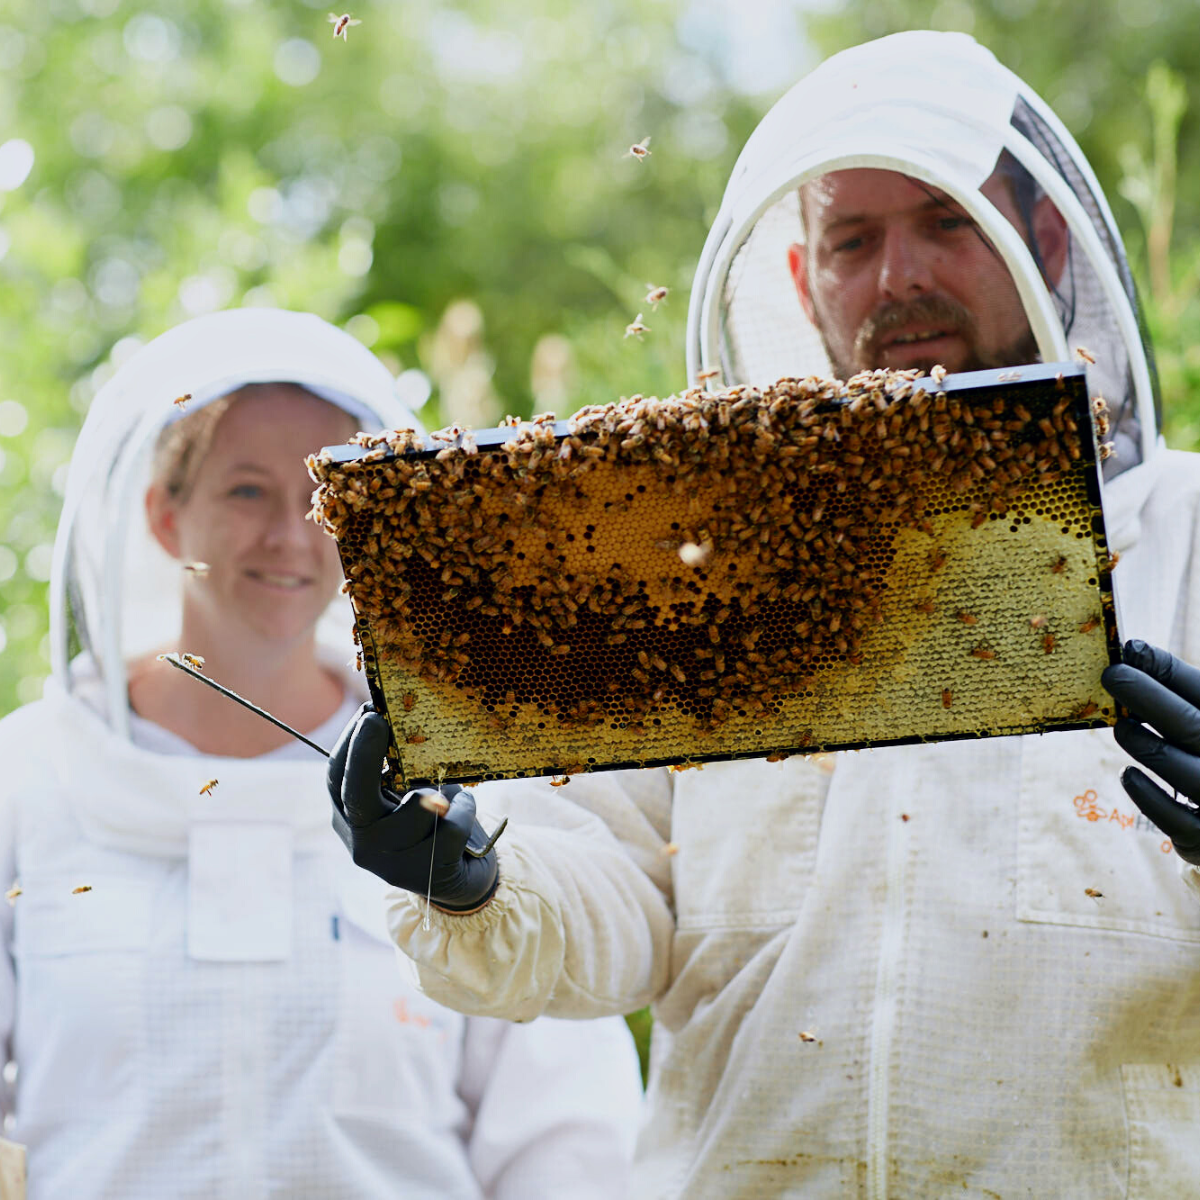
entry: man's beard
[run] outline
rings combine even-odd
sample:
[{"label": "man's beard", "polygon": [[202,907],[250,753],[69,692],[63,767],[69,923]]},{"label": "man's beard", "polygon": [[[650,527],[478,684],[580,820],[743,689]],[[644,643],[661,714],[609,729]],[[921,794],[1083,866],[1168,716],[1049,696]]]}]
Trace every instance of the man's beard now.
[{"label": "man's beard", "polygon": [[[846,379],[861,371],[873,370],[881,366],[882,341],[889,333],[906,326],[916,325],[957,335],[966,343],[967,354],[964,360],[953,365],[955,371],[993,369],[1041,361],[1036,341],[1027,323],[1017,340],[996,350],[985,351],[979,346],[976,322],[967,309],[951,298],[938,294],[930,294],[908,302],[897,301],[883,305],[866,318],[856,333],[849,362],[835,355],[820,327],[822,323],[818,312],[818,328],[833,370],[837,378]],[[916,368],[926,373],[939,363],[935,358],[923,358],[914,342],[914,356],[905,363],[906,369]]]}]

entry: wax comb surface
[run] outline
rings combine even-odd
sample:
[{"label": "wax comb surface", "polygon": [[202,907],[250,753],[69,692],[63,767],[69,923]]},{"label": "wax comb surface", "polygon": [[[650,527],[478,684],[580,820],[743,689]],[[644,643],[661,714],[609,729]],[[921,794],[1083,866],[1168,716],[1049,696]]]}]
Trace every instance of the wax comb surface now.
[{"label": "wax comb surface", "polygon": [[879,372],[842,384],[814,379],[656,399],[636,397],[582,411],[567,423],[545,418],[472,434],[452,429],[425,439],[405,431],[326,450],[312,459],[316,515],[338,539],[374,700],[394,730],[389,760],[399,787],[439,780],[478,780],[1087,727],[1115,719],[1098,677],[1119,647],[1101,505],[1096,431],[1107,429],[1103,405],[1090,403],[1081,367],[1053,364],[933,379]]}]

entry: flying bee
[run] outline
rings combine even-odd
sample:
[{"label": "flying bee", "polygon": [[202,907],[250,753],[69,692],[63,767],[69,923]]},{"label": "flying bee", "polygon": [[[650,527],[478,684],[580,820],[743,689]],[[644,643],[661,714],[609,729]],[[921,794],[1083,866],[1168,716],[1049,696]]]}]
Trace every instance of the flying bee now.
[{"label": "flying bee", "polygon": [[1099,899],[1103,898],[1103,893],[1096,889],[1091,887],[1089,887],[1084,889],[1084,894],[1090,898],[1098,901]]},{"label": "flying bee", "polygon": [[666,857],[672,857],[678,853],[679,846],[674,842],[667,842],[662,846],[661,853]]},{"label": "flying bee", "polygon": [[213,789],[217,786],[219,781],[215,778],[207,781],[199,790],[199,794],[204,795],[211,795]]},{"label": "flying bee", "polygon": [[348,12],[340,15],[328,13],[328,22],[334,25],[333,38],[341,37],[343,41],[347,41],[347,31],[349,27],[361,24],[360,19],[353,19]]},{"label": "flying bee", "polygon": [[640,161],[646,159],[652,153],[649,149],[649,144],[651,139],[648,135],[643,138],[641,142],[633,144],[628,151],[628,155]]},{"label": "flying bee", "polygon": [[678,556],[685,565],[696,567],[703,565],[709,557],[712,551],[712,545],[708,543],[698,544],[690,542],[685,542],[678,548]]},{"label": "flying bee", "polygon": [[86,893],[93,890],[92,885],[82,885],[72,888],[72,894],[75,895]]},{"label": "flying bee", "polygon": [[656,286],[652,284],[647,284],[648,291],[644,298],[644,302],[650,305],[652,309],[656,309],[658,305],[666,300],[669,294],[669,288],[665,286]]},{"label": "flying bee", "polygon": [[10,905],[14,904],[17,897],[24,893],[19,884],[15,884],[5,893],[5,897],[8,901]]},{"label": "flying bee", "polygon": [[192,399],[192,393],[186,393],[176,398],[173,402],[174,405],[182,411],[186,411],[187,402]]},{"label": "flying bee", "polygon": [[719,377],[721,373],[721,368],[708,368],[697,373],[696,378],[698,382],[704,382]]},{"label": "flying bee", "polygon": [[432,793],[425,791],[419,795],[419,803],[421,807],[437,816],[445,816],[449,811],[450,803],[442,793]]},{"label": "flying bee", "polygon": [[816,1042],[817,1040],[816,1036],[812,1032],[806,1031],[800,1031],[798,1035],[800,1041],[807,1044]]},{"label": "flying bee", "polygon": [[624,336],[627,338],[634,336],[641,338],[643,334],[650,331],[650,327],[646,326],[642,320],[642,313],[639,312],[633,321],[626,326]]},{"label": "flying bee", "polygon": [[1096,361],[1095,357],[1086,347],[1078,346],[1075,350],[1075,355],[1082,361],[1094,365]]}]

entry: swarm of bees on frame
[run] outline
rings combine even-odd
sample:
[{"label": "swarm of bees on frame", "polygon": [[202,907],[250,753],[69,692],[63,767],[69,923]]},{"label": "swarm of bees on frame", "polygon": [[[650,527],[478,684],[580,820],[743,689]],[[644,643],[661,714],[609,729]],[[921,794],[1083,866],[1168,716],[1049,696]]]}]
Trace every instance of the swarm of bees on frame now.
[{"label": "swarm of bees on frame", "polygon": [[[508,424],[508,440],[483,454],[461,429],[432,436],[443,449],[417,457],[425,440],[408,430],[357,438],[363,457],[344,464],[313,455],[314,518],[339,539],[356,612],[371,625],[375,652],[403,672],[482,705],[490,729],[501,733],[520,706],[537,706],[537,719],[550,729],[644,731],[655,714],[670,706],[688,714],[701,734],[715,732],[735,716],[769,716],[789,696],[809,694],[816,673],[838,664],[859,665],[865,635],[878,623],[898,528],[930,535],[929,571],[945,568],[946,552],[932,540],[928,496],[934,488],[948,511],[963,510],[974,528],[1007,515],[1032,484],[1053,485],[1080,463],[1084,438],[1065,392],[1036,416],[1012,397],[970,398],[916,388],[918,373],[877,371],[841,383],[817,378],[783,380],[771,387],[692,391],[665,399],[637,396],[579,411],[560,440],[551,414]],[[615,466],[646,470],[693,516],[652,547],[664,559],[661,578],[648,579],[636,546],[613,562],[587,559],[603,534],[593,524],[565,530],[550,516],[582,505],[594,471]],[[950,609],[968,635],[963,658],[994,662],[998,652],[973,611]],[[1036,613],[1023,620],[1049,655],[1056,644]],[[931,705],[952,709],[952,690],[940,679],[931,689]],[[405,728],[396,735],[410,744],[427,741],[425,730]],[[633,491],[615,502],[614,515],[633,510]]]}]

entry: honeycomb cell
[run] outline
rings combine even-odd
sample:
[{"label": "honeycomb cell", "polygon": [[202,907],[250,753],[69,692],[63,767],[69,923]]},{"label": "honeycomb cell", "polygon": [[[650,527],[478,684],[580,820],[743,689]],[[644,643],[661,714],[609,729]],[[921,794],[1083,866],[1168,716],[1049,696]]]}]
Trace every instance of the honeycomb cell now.
[{"label": "honeycomb cell", "polygon": [[473,437],[449,430],[426,441],[406,431],[356,439],[355,450],[311,458],[315,516],[338,539],[372,691],[393,725],[392,769],[400,782],[507,777],[649,763],[797,752],[1102,723],[1098,673],[1115,656],[1116,636],[1089,407],[1081,375],[929,393],[915,387],[913,374],[877,372],[842,383],[812,379],[659,399],[638,397],[584,410],[562,426],[544,418]]}]

